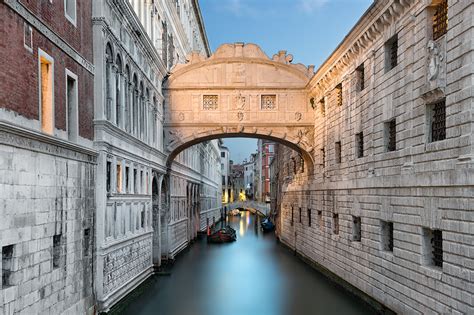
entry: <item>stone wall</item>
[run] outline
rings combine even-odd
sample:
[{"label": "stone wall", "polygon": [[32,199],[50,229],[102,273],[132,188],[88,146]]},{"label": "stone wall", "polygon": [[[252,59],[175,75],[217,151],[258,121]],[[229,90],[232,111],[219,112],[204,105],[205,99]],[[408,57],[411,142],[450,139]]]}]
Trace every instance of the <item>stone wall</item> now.
[{"label": "stone wall", "polygon": [[[473,97],[472,82],[474,71],[470,62],[474,55],[472,45],[474,4],[469,1],[448,1],[448,33],[434,40],[432,34],[432,17],[434,9],[428,1],[376,1],[329,59],[318,71],[310,84],[315,111],[315,175],[291,171],[295,153],[283,148],[280,160],[280,180],[285,191],[281,201],[281,240],[300,254],[325,268],[398,313],[474,313],[473,289],[474,259],[471,250],[474,221],[474,198],[472,110]],[[435,139],[433,135],[432,104],[445,99],[445,138]],[[396,34],[398,38],[397,65],[387,70],[388,48]],[[441,265],[437,265],[432,255],[435,233],[441,235]],[[390,123],[395,118],[395,146],[389,149]],[[364,89],[360,88],[360,67],[364,68]],[[342,101],[336,88],[342,83]]]},{"label": "stone wall", "polygon": [[[91,314],[93,310],[93,279],[92,260],[94,240],[94,218],[95,154],[87,149],[74,147],[65,142],[55,142],[49,137],[0,124],[0,204],[0,245],[2,249],[2,269],[9,269],[2,272],[2,286],[0,290],[0,314],[32,314],[45,313],[58,314],[63,312]],[[9,259],[8,249],[8,248],[12,249]]]}]

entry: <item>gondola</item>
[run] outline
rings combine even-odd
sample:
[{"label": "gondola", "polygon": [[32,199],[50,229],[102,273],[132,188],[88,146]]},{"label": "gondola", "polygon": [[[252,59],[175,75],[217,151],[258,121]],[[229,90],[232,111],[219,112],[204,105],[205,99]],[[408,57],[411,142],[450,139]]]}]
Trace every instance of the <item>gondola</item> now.
[{"label": "gondola", "polygon": [[275,225],[274,224],[270,219],[271,218],[267,217],[261,222],[261,227],[264,232],[269,232],[274,230],[275,229]]},{"label": "gondola", "polygon": [[223,243],[236,241],[236,231],[232,228],[230,226],[226,226],[226,227],[220,229],[212,233],[209,232],[207,239],[208,243]]}]

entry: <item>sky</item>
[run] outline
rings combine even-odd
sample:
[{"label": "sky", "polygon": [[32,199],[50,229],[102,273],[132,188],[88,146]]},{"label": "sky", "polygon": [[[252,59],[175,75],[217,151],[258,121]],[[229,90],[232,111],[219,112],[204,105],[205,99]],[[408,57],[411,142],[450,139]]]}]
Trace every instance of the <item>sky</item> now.
[{"label": "sky", "polygon": [[[266,53],[269,57],[281,50],[285,50],[294,57],[293,63],[302,63],[306,65],[315,65],[317,69],[330,55],[351,29],[373,1],[369,0],[199,0],[211,49],[213,51],[223,43],[241,42],[258,44]],[[224,143],[231,150],[231,159],[238,164],[256,150],[256,139],[247,139],[235,138],[231,139],[224,139]]]}]

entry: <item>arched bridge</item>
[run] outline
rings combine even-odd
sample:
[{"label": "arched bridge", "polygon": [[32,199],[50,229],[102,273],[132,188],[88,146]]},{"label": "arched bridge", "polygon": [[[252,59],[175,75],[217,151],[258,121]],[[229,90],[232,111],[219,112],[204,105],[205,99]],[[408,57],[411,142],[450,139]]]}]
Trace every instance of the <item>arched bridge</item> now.
[{"label": "arched bridge", "polygon": [[270,203],[259,202],[255,201],[236,201],[238,202],[226,203],[228,204],[223,204],[223,208],[227,210],[228,211],[235,209],[241,208],[245,209],[256,210],[263,214],[263,215],[267,215],[269,214],[271,209],[270,207]]},{"label": "arched bridge", "polygon": [[306,67],[301,64],[291,64],[293,57],[282,50],[271,59],[256,45],[252,44],[235,43],[221,45],[212,56],[207,59],[196,53],[189,55],[187,63],[175,66],[164,85],[165,101],[165,120],[164,124],[166,147],[170,153],[168,162],[170,163],[178,153],[190,146],[203,141],[219,138],[232,137],[242,137],[263,138],[287,145],[299,152],[311,171],[313,163],[314,129],[314,114],[308,97],[307,86],[314,72],[314,66]]}]

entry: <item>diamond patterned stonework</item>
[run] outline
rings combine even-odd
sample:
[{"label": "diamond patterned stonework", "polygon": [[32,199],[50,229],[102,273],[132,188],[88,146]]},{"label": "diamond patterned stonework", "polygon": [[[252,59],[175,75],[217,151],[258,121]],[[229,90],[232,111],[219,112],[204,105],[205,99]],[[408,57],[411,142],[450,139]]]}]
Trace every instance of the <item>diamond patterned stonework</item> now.
[{"label": "diamond patterned stonework", "polygon": [[261,98],[261,109],[264,110],[272,110],[276,109],[276,95],[262,95]]},{"label": "diamond patterned stonework", "polygon": [[206,110],[217,110],[218,108],[218,95],[204,95],[203,98],[203,109]]}]

